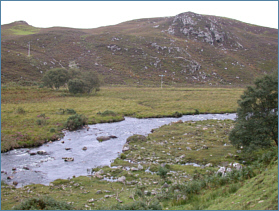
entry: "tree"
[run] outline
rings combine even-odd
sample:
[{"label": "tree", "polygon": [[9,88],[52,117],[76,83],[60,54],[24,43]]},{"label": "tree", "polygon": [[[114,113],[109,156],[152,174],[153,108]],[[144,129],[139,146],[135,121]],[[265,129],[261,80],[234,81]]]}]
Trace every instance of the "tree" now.
[{"label": "tree", "polygon": [[90,93],[94,90],[95,92],[99,91],[100,83],[99,79],[97,74],[93,72],[85,72],[82,74],[82,78],[83,80],[85,85],[84,88],[85,92]]},{"label": "tree", "polygon": [[69,72],[71,80],[69,80],[68,84],[69,92],[76,94],[77,93],[91,93],[94,89],[95,93],[97,91],[99,91],[100,83],[98,76],[96,73],[90,71],[84,72],[82,72],[78,70],[70,70]]},{"label": "tree", "polygon": [[84,91],[84,81],[80,79],[76,78],[69,80],[68,85],[69,92],[75,94],[79,93],[83,93]]},{"label": "tree", "polygon": [[56,69],[52,69],[46,72],[42,80],[45,86],[52,88],[55,87],[56,89],[60,89],[59,88],[67,83],[69,79],[69,75],[67,70],[63,68],[54,68]]},{"label": "tree", "polygon": [[270,147],[274,141],[278,148],[278,76],[274,74],[275,75],[265,75],[264,77],[255,80],[255,86],[248,86],[241,98],[238,102],[239,107],[237,111],[237,117],[236,121],[235,126],[229,134],[229,138],[232,144],[238,148],[243,145],[243,149],[249,151],[258,148],[263,148]]}]

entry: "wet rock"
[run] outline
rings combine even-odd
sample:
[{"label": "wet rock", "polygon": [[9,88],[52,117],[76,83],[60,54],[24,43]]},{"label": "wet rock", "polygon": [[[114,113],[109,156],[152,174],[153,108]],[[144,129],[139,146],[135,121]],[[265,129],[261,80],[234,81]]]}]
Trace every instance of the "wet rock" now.
[{"label": "wet rock", "polygon": [[13,181],[13,185],[17,186],[18,184],[18,182],[17,181]]},{"label": "wet rock", "polygon": [[16,171],[16,168],[14,167],[13,166],[12,171]]},{"label": "wet rock", "polygon": [[65,148],[65,150],[68,150],[66,151],[73,149],[71,148]]},{"label": "wet rock", "polygon": [[33,152],[29,152],[30,156],[36,155],[38,153]]},{"label": "wet rock", "polygon": [[12,176],[8,176],[7,179],[10,180],[14,178]]},{"label": "wet rock", "polygon": [[29,167],[25,166],[22,168],[25,170],[30,170]]},{"label": "wet rock", "polygon": [[42,155],[47,155],[47,152],[43,150],[39,150],[41,151],[37,151],[37,154]]},{"label": "wet rock", "polygon": [[82,150],[85,150],[83,151],[87,150],[87,147],[83,147]]},{"label": "wet rock", "polygon": [[62,157],[62,160],[63,158],[65,162],[70,162],[74,161],[74,158],[72,157]]},{"label": "wet rock", "polygon": [[111,135],[113,136],[101,136],[96,138],[99,142],[106,141],[108,140],[117,138],[118,137]]}]

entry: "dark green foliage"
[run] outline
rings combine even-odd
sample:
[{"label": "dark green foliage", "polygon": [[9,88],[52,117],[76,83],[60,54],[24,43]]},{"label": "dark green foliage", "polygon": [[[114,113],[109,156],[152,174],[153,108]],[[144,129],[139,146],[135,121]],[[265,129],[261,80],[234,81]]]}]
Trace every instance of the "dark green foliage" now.
[{"label": "dark green foliage", "polygon": [[82,74],[82,78],[84,82],[84,91],[88,93],[91,93],[93,90],[95,93],[101,89],[99,89],[100,85],[100,81],[97,74],[91,71],[87,71],[89,72],[85,72]]},{"label": "dark green foliage", "polygon": [[121,153],[120,156],[121,159],[126,159],[128,157],[123,153]]},{"label": "dark green foliage", "polygon": [[162,210],[162,206],[160,205],[159,201],[155,200],[156,201],[153,201],[149,204],[143,201],[136,201],[132,203],[128,204],[123,204],[125,205],[118,204],[114,206],[111,207],[112,210]]},{"label": "dark green foliage", "polygon": [[95,93],[101,89],[99,89],[100,85],[100,82],[98,76],[95,72],[89,71],[84,72],[74,69],[70,69],[69,72],[70,78],[71,78],[68,83],[69,92],[74,94],[81,93],[90,93],[94,90]]},{"label": "dark green foliage", "polygon": [[15,111],[15,113],[20,114],[25,114],[26,111],[21,107],[18,107]]},{"label": "dark green foliage", "polygon": [[79,93],[83,93],[84,91],[84,87],[85,85],[83,80],[75,78],[76,79],[73,79],[69,80],[68,85],[69,92],[75,94]]},{"label": "dark green foliage", "polygon": [[39,198],[31,198],[25,201],[18,205],[13,207],[14,210],[74,210],[75,208],[65,202],[60,202],[55,200],[50,197],[43,197]]},{"label": "dark green foliage", "polygon": [[116,116],[117,114],[113,111],[107,110],[103,112],[99,112],[96,114],[103,116]]},{"label": "dark green foliage", "polygon": [[243,146],[244,150],[252,150],[257,148],[261,148],[270,147],[273,140],[278,147],[278,75],[267,75],[262,78],[256,80],[254,87],[250,86],[246,89],[240,100],[238,102],[239,107],[237,111],[237,118],[236,123],[234,129],[230,133],[229,138],[231,142],[234,146],[239,147]]},{"label": "dark green foliage", "polygon": [[67,120],[66,125],[65,125],[70,131],[78,129],[87,124],[87,118],[83,115],[76,114],[72,116],[70,116]]},{"label": "dark green foliage", "polygon": [[181,113],[176,111],[173,115],[174,117],[179,118],[177,117],[182,117],[184,115]]},{"label": "dark green foliage", "polygon": [[51,128],[50,131],[52,133],[54,133],[56,131],[55,128]]},{"label": "dark green foliage", "polygon": [[147,139],[145,136],[141,135],[139,135],[135,134],[135,135],[128,137],[128,140],[127,138],[126,143],[140,142],[144,142],[148,140]]},{"label": "dark green foliage", "polygon": [[59,88],[67,83],[69,79],[69,75],[67,70],[63,68],[55,68],[50,70],[45,73],[42,79],[44,85],[50,88],[54,88],[59,89]]},{"label": "dark green foliage", "polygon": [[170,170],[165,167],[160,166],[157,174],[163,179],[166,179],[167,175],[167,174],[169,171]]}]

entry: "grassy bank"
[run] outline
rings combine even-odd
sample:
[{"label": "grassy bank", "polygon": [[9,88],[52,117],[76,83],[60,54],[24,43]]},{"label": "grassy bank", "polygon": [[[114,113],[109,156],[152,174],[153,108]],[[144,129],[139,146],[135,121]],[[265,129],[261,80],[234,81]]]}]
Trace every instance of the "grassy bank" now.
[{"label": "grassy bank", "polygon": [[[92,169],[92,174],[69,179],[59,179],[53,182],[49,186],[39,185],[30,185],[20,188],[2,184],[1,199],[2,209],[10,209],[28,198],[50,196],[59,201],[64,201],[78,209],[145,209],[158,208],[167,210],[188,209],[278,209],[278,172],[277,159],[270,154],[263,151],[256,154],[247,154],[238,151],[228,142],[228,132],[233,125],[233,121],[229,120],[222,121],[218,120],[208,120],[199,122],[176,122],[160,127],[145,138],[134,137],[129,139],[128,150],[124,152],[112,163],[111,167],[105,166]],[[226,166],[232,162],[241,163],[243,169],[225,177],[216,176],[216,172],[220,166]],[[110,182],[103,179],[110,178],[116,180],[124,176],[126,178],[125,182]],[[188,163],[195,163],[201,166],[185,165]]]},{"label": "grassy bank", "polygon": [[[88,119],[89,124],[104,122],[122,121],[124,116],[130,116],[140,118],[152,117],[175,116],[179,114],[214,113],[218,113],[235,112],[237,107],[237,100],[242,93],[244,89],[236,88],[166,88],[162,89],[158,88],[116,87],[102,87],[101,91],[94,95],[81,95],[75,96],[70,94],[65,90],[53,90],[35,87],[27,87],[6,85],[2,86],[1,101],[1,152],[14,148],[21,147],[37,146],[50,140],[55,140],[64,135],[60,132],[64,128],[64,124],[71,114],[62,111],[68,109],[73,109],[76,113],[85,115]],[[107,110],[113,111],[113,115],[99,115]]]}]

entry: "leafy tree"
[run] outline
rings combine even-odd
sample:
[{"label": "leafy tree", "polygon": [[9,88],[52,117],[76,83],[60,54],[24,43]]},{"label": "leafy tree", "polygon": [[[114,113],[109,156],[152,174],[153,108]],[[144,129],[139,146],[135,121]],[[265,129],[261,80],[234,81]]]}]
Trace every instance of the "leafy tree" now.
[{"label": "leafy tree", "polygon": [[94,90],[95,92],[99,91],[100,83],[98,76],[96,73],[90,71],[86,72],[81,72],[80,70],[74,69],[70,69],[69,72],[71,80],[70,79],[68,84],[69,92],[76,94],[77,93],[90,93]]},{"label": "leafy tree", "polygon": [[82,74],[82,78],[85,84],[84,88],[85,92],[90,93],[94,90],[94,92],[95,92],[99,91],[100,83],[98,76],[96,73],[89,71],[91,72],[85,72]]},{"label": "leafy tree", "polygon": [[75,78],[76,79],[73,79],[69,80],[68,85],[69,92],[74,94],[79,93],[83,93],[84,91],[84,87],[85,85],[83,80]]},{"label": "leafy tree", "polygon": [[67,83],[69,79],[69,75],[67,70],[63,68],[54,68],[56,69],[52,69],[46,72],[42,80],[45,86],[52,88],[55,87],[56,89],[60,89],[59,88]]},{"label": "leafy tree", "polygon": [[237,147],[243,146],[244,150],[252,150],[260,147],[265,148],[271,146],[273,141],[274,141],[278,148],[278,75],[265,75],[264,77],[255,80],[255,86],[248,86],[241,98],[238,102],[239,107],[237,111],[237,117],[235,126],[229,134],[229,138],[232,144]]}]

